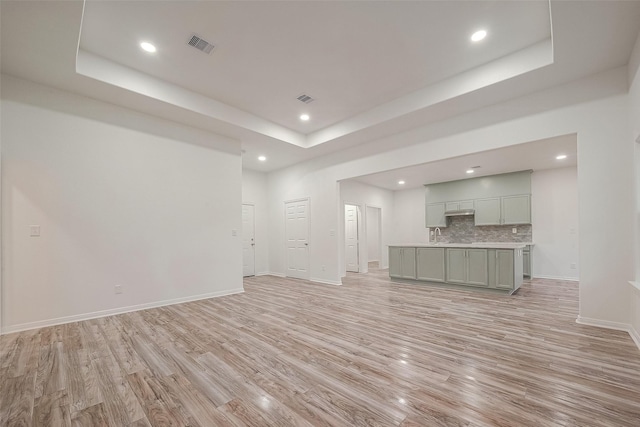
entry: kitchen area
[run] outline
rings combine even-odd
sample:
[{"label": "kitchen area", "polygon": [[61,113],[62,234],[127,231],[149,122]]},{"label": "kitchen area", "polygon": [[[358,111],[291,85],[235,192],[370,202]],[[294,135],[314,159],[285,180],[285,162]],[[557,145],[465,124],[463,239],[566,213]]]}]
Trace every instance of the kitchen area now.
[{"label": "kitchen area", "polygon": [[425,185],[425,226],[429,231],[429,242],[397,242],[389,245],[389,275],[392,279],[419,284],[434,284],[444,286],[483,289],[501,293],[511,294],[517,291],[525,278],[531,277],[533,240],[531,206],[531,170],[515,172]]}]

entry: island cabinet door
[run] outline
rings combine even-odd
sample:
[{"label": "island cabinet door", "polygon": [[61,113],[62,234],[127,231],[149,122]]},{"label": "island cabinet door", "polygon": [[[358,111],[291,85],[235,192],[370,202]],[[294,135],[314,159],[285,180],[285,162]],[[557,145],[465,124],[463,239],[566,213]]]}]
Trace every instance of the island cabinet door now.
[{"label": "island cabinet door", "polygon": [[407,279],[416,279],[416,248],[402,248],[402,276],[400,277]]},{"label": "island cabinet door", "polygon": [[401,260],[402,248],[398,247],[389,247],[389,273],[390,277],[402,277],[402,265]]},{"label": "island cabinet door", "polygon": [[458,248],[447,248],[446,251],[447,256],[446,271],[446,281],[452,283],[459,283],[463,284],[467,282],[466,261],[466,249]]},{"label": "island cabinet door", "polygon": [[488,286],[488,256],[487,249],[467,249],[467,268],[468,270],[467,283],[476,286]]},{"label": "island cabinet door", "polygon": [[496,262],[496,288],[503,289],[513,289],[514,285],[514,250],[495,250]]},{"label": "island cabinet door", "polygon": [[445,282],[445,252],[444,248],[417,248],[417,279],[422,280],[436,282]]}]

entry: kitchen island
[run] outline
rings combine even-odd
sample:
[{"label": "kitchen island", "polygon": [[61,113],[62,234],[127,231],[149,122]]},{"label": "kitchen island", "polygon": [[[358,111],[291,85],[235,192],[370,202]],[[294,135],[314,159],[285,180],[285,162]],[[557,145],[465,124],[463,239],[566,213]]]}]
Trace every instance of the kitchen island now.
[{"label": "kitchen island", "polygon": [[406,244],[389,245],[389,274],[391,278],[414,283],[437,284],[451,287],[458,286],[487,289],[496,292],[511,294],[519,289],[523,280],[523,252],[527,247],[527,243],[492,243],[481,242],[464,244],[446,243]]}]

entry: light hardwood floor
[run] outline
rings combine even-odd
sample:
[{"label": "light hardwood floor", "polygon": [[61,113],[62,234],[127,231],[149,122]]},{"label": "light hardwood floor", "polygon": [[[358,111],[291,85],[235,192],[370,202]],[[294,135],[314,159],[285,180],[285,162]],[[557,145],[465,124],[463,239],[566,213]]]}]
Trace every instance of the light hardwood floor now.
[{"label": "light hardwood floor", "polygon": [[0,337],[0,425],[7,426],[302,426],[640,426],[640,354],[628,334],[576,324],[578,284],[544,280],[527,281],[516,295],[508,296],[390,283],[385,270],[374,270],[368,275],[349,274],[343,286],[322,285],[291,279],[263,277],[245,279],[246,293],[13,334]]}]

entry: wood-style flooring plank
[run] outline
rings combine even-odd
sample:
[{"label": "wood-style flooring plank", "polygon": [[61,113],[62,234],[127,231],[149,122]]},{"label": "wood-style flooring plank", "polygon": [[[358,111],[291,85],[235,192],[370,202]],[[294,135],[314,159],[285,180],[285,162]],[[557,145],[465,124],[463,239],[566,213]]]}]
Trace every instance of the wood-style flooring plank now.
[{"label": "wood-style flooring plank", "polygon": [[527,280],[514,296],[391,282],[387,271],[370,267],[370,274],[348,274],[342,286],[328,286],[296,279],[265,276],[245,278],[245,293],[0,336],[0,425],[15,426],[268,426],[352,426],[565,427],[640,426],[640,352],[627,333],[577,324],[578,283],[543,279]]}]

